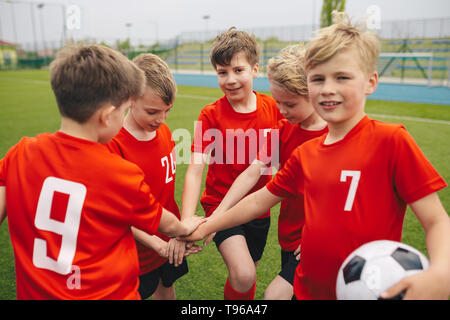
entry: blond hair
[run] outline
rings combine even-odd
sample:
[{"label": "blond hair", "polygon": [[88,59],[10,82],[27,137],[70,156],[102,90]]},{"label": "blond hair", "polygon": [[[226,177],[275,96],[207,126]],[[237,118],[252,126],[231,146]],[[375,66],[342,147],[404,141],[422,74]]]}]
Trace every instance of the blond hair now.
[{"label": "blond hair", "polygon": [[303,44],[298,44],[289,46],[281,50],[278,56],[270,59],[268,63],[268,77],[270,81],[275,83],[289,91],[297,95],[308,96],[307,77],[304,65],[305,59],[305,49]]},{"label": "blond hair", "polygon": [[333,17],[334,25],[320,29],[315,37],[308,43],[305,58],[306,71],[318,65],[327,61],[342,51],[350,48],[354,48],[358,51],[360,58],[361,69],[368,75],[376,71],[376,64],[380,49],[380,43],[378,37],[374,32],[369,30],[362,24],[358,24],[352,25],[349,17],[346,13],[333,11]]},{"label": "blond hair", "polygon": [[122,54],[112,49],[98,45],[77,46],[69,45],[60,50],[55,59],[50,65],[50,76],[51,84],[61,115],[72,119],[80,123],[84,123],[100,108],[106,104],[111,104],[117,108],[129,99],[137,97],[143,94],[145,79],[142,71]]},{"label": "blond hair", "polygon": [[135,57],[133,61],[140,69],[144,71],[146,79],[146,84],[154,90],[159,97],[163,100],[166,105],[172,105],[174,101],[177,89],[176,86],[175,81],[166,62],[156,55],[149,53],[144,53]]},{"label": "blond hair", "polygon": [[211,62],[214,68],[217,69],[216,65],[229,65],[234,55],[241,52],[244,52],[250,65],[255,66],[259,61],[260,50],[254,35],[251,35],[244,31],[238,31],[235,27],[231,27],[228,31],[218,35],[213,42],[210,55]]}]

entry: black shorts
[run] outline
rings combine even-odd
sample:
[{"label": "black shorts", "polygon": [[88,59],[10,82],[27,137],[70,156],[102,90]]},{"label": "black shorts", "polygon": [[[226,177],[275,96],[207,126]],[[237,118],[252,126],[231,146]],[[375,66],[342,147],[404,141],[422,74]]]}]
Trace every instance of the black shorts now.
[{"label": "black shorts", "polygon": [[147,273],[139,276],[139,286],[138,290],[142,300],[146,299],[153,295],[157,288],[161,278],[162,283],[166,288],[171,287],[176,280],[180,278],[184,275],[188,273],[188,265],[186,259],[183,259],[182,264],[177,267],[167,261],[167,262],[158,268]]},{"label": "black shorts", "polygon": [[244,224],[224,230],[217,232],[213,240],[218,248],[223,241],[232,236],[237,235],[242,235],[246,240],[249,251],[252,258],[254,262],[260,261],[265,247],[270,226],[270,217],[266,217],[268,218],[256,219]]},{"label": "black shorts", "polygon": [[281,270],[279,274],[279,276],[280,276],[292,285],[294,281],[295,271],[300,261],[296,260],[296,256],[293,251],[288,252],[281,250]]}]

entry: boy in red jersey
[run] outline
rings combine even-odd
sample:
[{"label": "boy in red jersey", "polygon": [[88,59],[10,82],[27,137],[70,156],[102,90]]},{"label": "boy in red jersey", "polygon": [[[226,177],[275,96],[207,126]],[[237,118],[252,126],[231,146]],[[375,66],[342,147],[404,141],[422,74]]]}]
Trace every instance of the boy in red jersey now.
[{"label": "boy in red jersey", "polygon": [[27,137],[11,148],[0,162],[0,222],[4,220],[7,212],[10,237],[15,255],[17,299],[139,299],[138,286],[139,267],[135,242],[129,226],[134,226],[150,234],[161,232],[171,236],[190,233],[201,221],[200,216],[181,224],[173,214],[166,211],[150,193],[150,189],[144,181],[144,173],[135,165],[108,151],[103,144],[109,142],[123,126],[123,118],[132,98],[142,95],[144,84],[144,73],[121,54],[109,48],[95,45],[91,46],[69,46],[61,49],[50,67],[50,78],[61,116],[61,129],[55,133],[44,133],[32,138]]},{"label": "boy in red jersey", "polygon": [[[272,166],[282,168],[295,148],[306,141],[319,136],[327,132],[326,122],[320,118],[309,101],[306,74],[304,67],[304,48],[300,44],[283,49],[277,57],[269,60],[268,67],[268,77],[273,98],[276,100],[279,110],[286,119],[281,119],[271,132],[276,132],[277,136],[269,134],[266,146],[260,152],[257,159],[236,179],[221,203],[213,214],[215,216],[229,209],[251,190],[258,181],[261,175],[268,166]],[[281,271],[266,289],[264,298],[268,300],[290,300],[293,295],[293,284],[295,269],[298,264],[300,248],[301,232],[304,221],[303,196],[293,199],[282,200],[278,222],[278,237],[281,248]],[[271,139],[276,140],[273,146]]]},{"label": "boy in red jersey", "polygon": [[265,187],[242,200],[234,207],[220,216],[208,222],[198,230],[198,236],[189,239],[201,238],[211,232],[250,220],[283,199],[297,196],[303,193],[305,201],[305,222],[302,233],[301,256],[294,280],[294,294],[297,299],[336,299],[335,287],[339,267],[350,253],[364,243],[382,239],[400,241],[404,216],[408,203],[425,230],[430,263],[429,269],[404,279],[381,294],[381,298],[391,298],[406,290],[405,299],[448,299],[450,291],[450,220],[437,195],[437,191],[446,187],[446,183],[429,162],[402,125],[384,123],[369,119],[364,112],[365,98],[377,88],[376,62],[379,51],[379,41],[370,31],[362,31],[352,25],[344,14],[334,14],[340,21],[327,28],[321,29],[318,35],[307,44],[306,61],[309,94],[315,110],[328,123],[329,133],[321,137],[309,141],[295,149],[285,165]]},{"label": "boy in red jersey", "polygon": [[[146,88],[143,96],[132,102],[129,112],[125,118],[123,127],[108,145],[109,149],[126,159],[136,164],[144,171],[145,181],[150,187],[152,195],[166,209],[180,218],[179,210],[174,198],[176,163],[174,148],[175,144],[168,126],[164,122],[173,105],[176,92],[176,84],[166,63],[156,55],[150,54],[141,54],[132,60],[145,73],[146,81]],[[132,227],[135,238],[140,262],[140,275],[139,292],[143,300],[151,296],[157,300],[174,300],[176,296],[173,284],[176,280],[188,272],[187,262],[183,259],[184,255],[194,251],[185,251],[185,242],[164,235],[159,233],[153,236]]]},{"label": "boy in red jersey", "polygon": [[[207,156],[211,153],[209,163],[205,189],[200,201],[207,216],[211,215],[227,192],[236,177],[249,166],[256,156],[260,145],[264,144],[265,135],[282,117],[273,98],[253,91],[253,79],[257,76],[259,65],[259,50],[255,38],[244,32],[232,28],[216,37],[211,50],[211,61],[217,73],[219,85],[225,96],[202,109],[196,127],[190,163],[186,173],[182,198],[182,220],[195,214],[197,203],[200,195],[203,173]],[[224,299],[254,299],[256,281],[256,264],[261,258],[265,245],[270,224],[270,211],[268,210],[247,224],[217,233],[214,240],[230,272],[224,288]],[[270,176],[264,175],[253,189],[258,190],[269,181]]]}]

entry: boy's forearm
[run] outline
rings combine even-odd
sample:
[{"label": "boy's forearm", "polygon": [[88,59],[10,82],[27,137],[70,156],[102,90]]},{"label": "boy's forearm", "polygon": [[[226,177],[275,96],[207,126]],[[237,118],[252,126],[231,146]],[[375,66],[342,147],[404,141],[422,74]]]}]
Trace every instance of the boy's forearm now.
[{"label": "boy's forearm", "polygon": [[131,227],[132,232],[135,239],[144,245],[156,251],[156,252],[160,252],[161,246],[165,244],[165,241],[154,235],[150,235],[147,233],[134,227]]},{"label": "boy's forearm", "polygon": [[450,276],[448,272],[450,269],[450,219],[441,203],[437,194],[433,193],[409,205],[421,223],[426,233],[426,241],[427,249],[430,259],[430,267],[446,278],[448,288],[450,289]]},{"label": "boy's forearm", "polygon": [[6,216],[6,187],[4,186],[0,186],[0,225],[1,225]]},{"label": "boy's forearm", "polygon": [[236,178],[232,185],[216,210],[216,214],[219,214],[231,208],[256,185],[261,176],[261,170],[266,167],[264,163],[260,161],[255,161],[244,171]]},{"label": "boy's forearm", "polygon": [[265,186],[259,190],[247,196],[240,201],[232,208],[222,213],[208,219],[206,223],[201,224],[193,234],[182,239],[186,241],[198,241],[215,232],[219,231],[248,222],[260,216],[284,198],[272,194]]},{"label": "boy's forearm", "polygon": [[186,229],[185,225],[180,222],[176,216],[172,213],[163,208],[160,223],[158,229],[159,232],[164,234],[170,237],[175,237],[186,234]]},{"label": "boy's forearm", "polygon": [[263,214],[276,204],[282,200],[283,198],[273,195],[265,186],[259,190],[247,196],[238,202],[235,206],[210,220],[202,226],[206,232],[208,234],[246,223],[257,218]]},{"label": "boy's forearm", "polygon": [[182,194],[181,217],[182,220],[194,215],[196,211],[197,205],[200,195],[201,183],[202,183],[201,179],[198,179],[194,176],[187,173],[185,179]]},{"label": "boy's forearm", "polygon": [[[448,281],[447,286],[448,284],[450,290],[450,276],[449,272],[450,268],[450,226],[444,227],[444,220],[442,223],[433,227],[427,232],[426,239],[427,248],[429,255],[431,263],[430,267],[431,267],[443,275],[446,275]],[[447,225],[450,225],[450,221],[447,217]]]},{"label": "boy's forearm", "polygon": [[192,216],[195,215],[196,210],[200,195],[204,168],[205,164],[197,164],[193,163],[194,159],[194,156],[191,156],[191,163],[188,168],[185,177],[182,194],[181,215],[181,219],[183,220]]},{"label": "boy's forearm", "polygon": [[426,233],[426,240],[427,250],[431,261],[430,267],[434,269],[441,274],[446,276],[448,282],[447,284],[450,290],[450,276],[449,272],[450,268],[450,218],[446,215],[447,216],[442,216],[442,218],[431,226],[427,228]]}]

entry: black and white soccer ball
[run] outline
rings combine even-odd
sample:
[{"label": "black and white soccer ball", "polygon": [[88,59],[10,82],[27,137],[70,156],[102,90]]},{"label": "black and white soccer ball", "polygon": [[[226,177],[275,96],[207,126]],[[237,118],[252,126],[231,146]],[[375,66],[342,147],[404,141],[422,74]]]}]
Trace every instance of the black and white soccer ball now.
[{"label": "black and white soccer ball", "polygon": [[[398,242],[386,240],[379,240],[364,244],[349,255],[343,263],[338,273],[336,287],[336,295],[339,300],[373,300],[380,299],[380,294],[403,278],[425,270],[429,265],[428,259],[420,252],[411,246]],[[395,298],[400,299],[404,296],[402,294]]]}]

